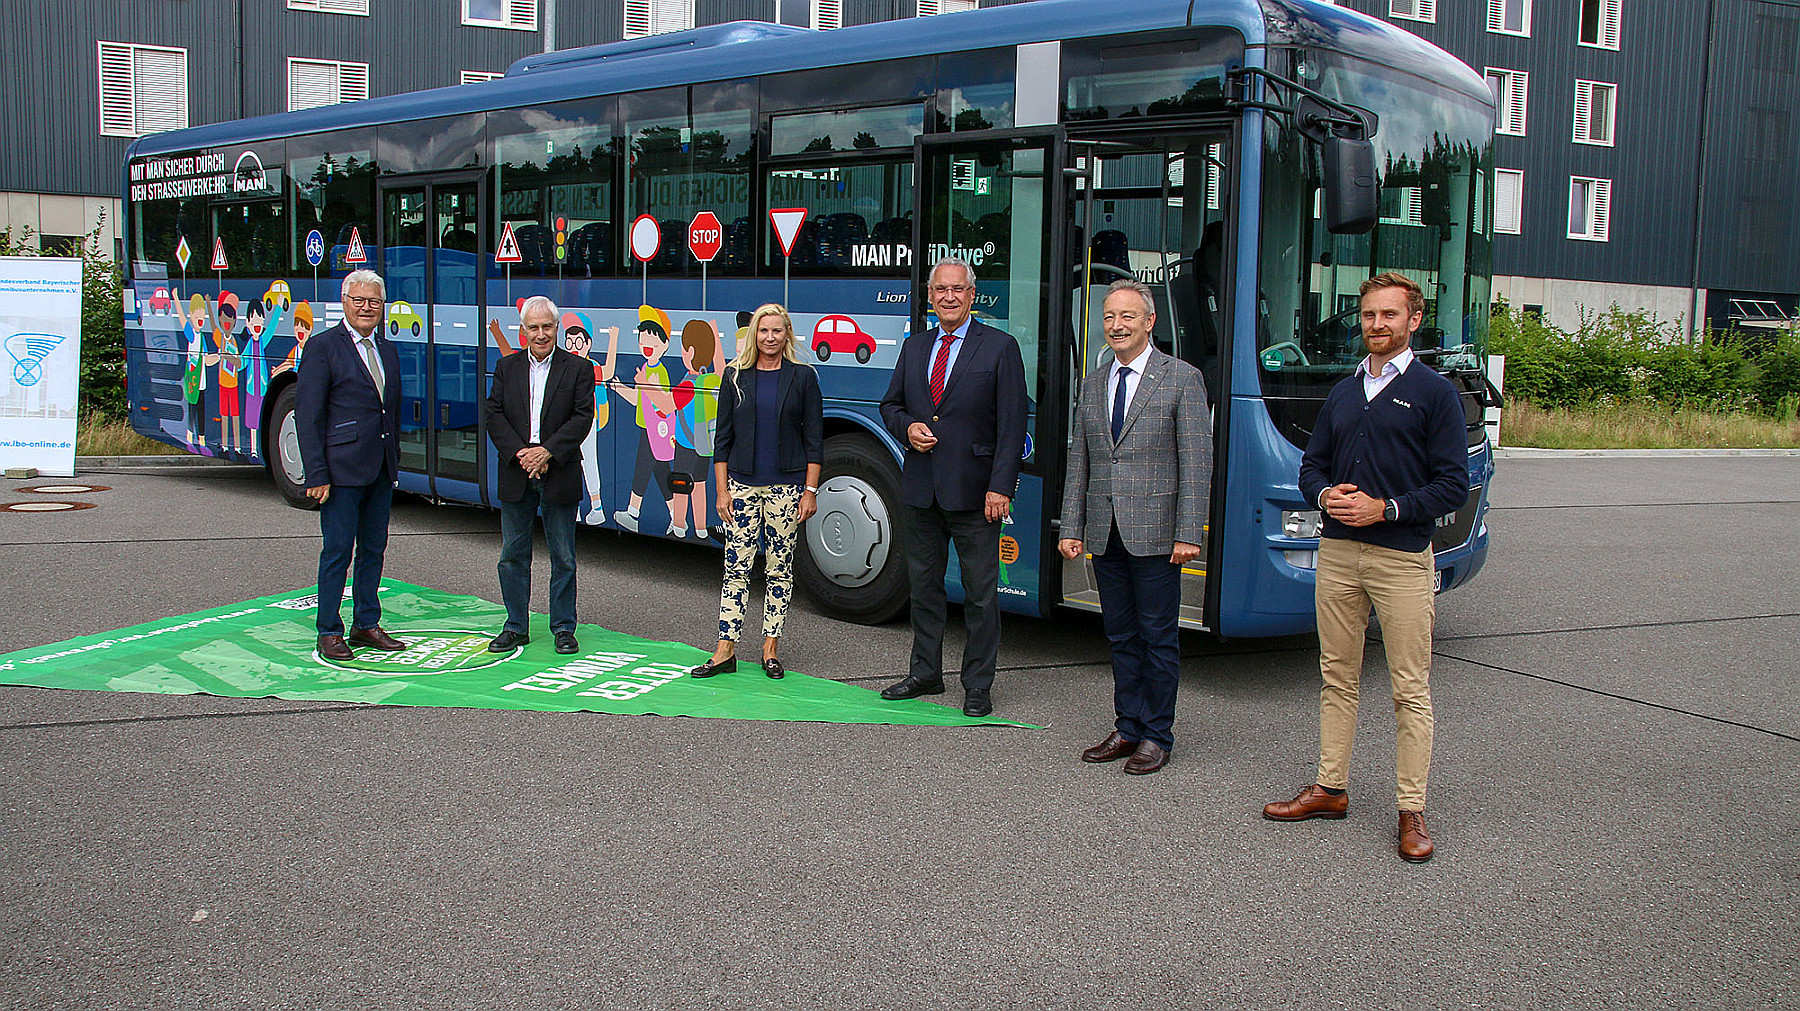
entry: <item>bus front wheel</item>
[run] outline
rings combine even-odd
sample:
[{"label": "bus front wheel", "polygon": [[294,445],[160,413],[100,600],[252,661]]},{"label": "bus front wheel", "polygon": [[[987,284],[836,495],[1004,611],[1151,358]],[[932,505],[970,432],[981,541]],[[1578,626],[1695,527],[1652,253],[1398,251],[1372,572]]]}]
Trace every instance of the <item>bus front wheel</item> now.
[{"label": "bus front wheel", "polygon": [[297,508],[316,509],[318,504],[305,494],[304,473],[297,432],[298,428],[296,416],[297,390],[295,384],[289,384],[278,395],[271,416],[271,424],[264,429],[266,442],[263,452],[272,480],[288,504]]},{"label": "bus front wheel", "polygon": [[799,584],[833,617],[863,624],[882,623],[901,614],[909,598],[901,531],[900,472],[891,454],[870,435],[837,435],[825,441],[823,471],[817,496],[818,512],[804,527],[797,564]]}]

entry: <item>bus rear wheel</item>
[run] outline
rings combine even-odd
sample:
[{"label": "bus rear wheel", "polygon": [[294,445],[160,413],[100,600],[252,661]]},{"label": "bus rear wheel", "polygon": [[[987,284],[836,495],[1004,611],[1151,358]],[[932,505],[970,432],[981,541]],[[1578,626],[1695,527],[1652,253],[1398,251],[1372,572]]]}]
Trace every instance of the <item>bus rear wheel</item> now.
[{"label": "bus rear wheel", "polygon": [[316,509],[318,504],[305,494],[304,471],[297,433],[298,427],[296,416],[297,390],[295,384],[288,384],[278,396],[271,413],[270,424],[265,430],[263,455],[274,483],[289,505],[303,509]]},{"label": "bus rear wheel", "polygon": [[891,454],[873,437],[858,434],[834,436],[826,440],[817,514],[804,526],[797,562],[798,582],[825,610],[828,616],[862,624],[882,623],[901,614],[909,598],[901,529],[900,472]]}]

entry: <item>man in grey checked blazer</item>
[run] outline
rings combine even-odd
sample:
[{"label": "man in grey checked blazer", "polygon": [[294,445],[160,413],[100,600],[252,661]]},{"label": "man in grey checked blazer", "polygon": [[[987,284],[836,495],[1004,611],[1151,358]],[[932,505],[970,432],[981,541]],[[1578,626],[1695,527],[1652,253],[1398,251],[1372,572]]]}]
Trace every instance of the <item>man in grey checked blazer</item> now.
[{"label": "man in grey checked blazer", "polygon": [[1150,288],[1134,279],[1111,284],[1103,304],[1104,330],[1114,356],[1110,367],[1093,369],[1082,383],[1076,408],[1060,526],[1059,551],[1072,560],[1091,550],[1115,680],[1115,731],[1081,756],[1086,762],[1107,762],[1129,756],[1124,771],[1141,775],[1159,771],[1172,751],[1172,727],[1180,667],[1179,631],[1180,567],[1199,555],[1208,510],[1212,456],[1209,407],[1200,371],[1152,346],[1149,339],[1156,320]]}]

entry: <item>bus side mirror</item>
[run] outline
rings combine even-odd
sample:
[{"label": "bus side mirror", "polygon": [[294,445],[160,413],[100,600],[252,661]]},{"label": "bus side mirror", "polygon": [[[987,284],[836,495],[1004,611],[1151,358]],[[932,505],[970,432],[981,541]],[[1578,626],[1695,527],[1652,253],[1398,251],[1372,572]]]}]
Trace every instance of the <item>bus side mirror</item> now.
[{"label": "bus side mirror", "polygon": [[1358,234],[1370,232],[1378,216],[1378,192],[1373,141],[1328,135],[1323,142],[1324,191],[1322,212],[1327,229],[1332,234]]}]

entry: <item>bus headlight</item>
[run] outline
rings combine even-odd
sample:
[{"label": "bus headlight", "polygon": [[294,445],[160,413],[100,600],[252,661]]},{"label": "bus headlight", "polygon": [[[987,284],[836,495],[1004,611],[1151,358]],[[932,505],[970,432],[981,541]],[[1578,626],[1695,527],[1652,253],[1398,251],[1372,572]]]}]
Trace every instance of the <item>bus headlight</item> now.
[{"label": "bus headlight", "polygon": [[1311,539],[1319,537],[1322,520],[1321,513],[1315,510],[1297,511],[1285,511],[1281,513],[1284,535],[1294,539]]}]

